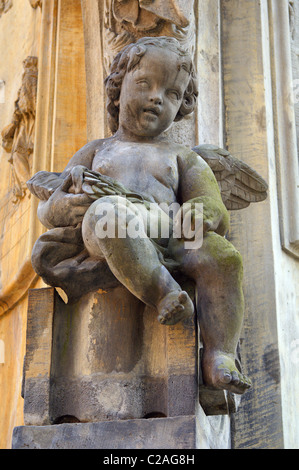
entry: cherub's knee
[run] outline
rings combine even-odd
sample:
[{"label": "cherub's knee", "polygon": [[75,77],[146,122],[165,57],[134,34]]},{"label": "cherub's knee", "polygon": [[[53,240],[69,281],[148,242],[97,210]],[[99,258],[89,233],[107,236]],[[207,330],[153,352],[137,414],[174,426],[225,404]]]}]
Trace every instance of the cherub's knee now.
[{"label": "cherub's knee", "polygon": [[224,272],[229,272],[233,271],[237,272],[241,272],[243,268],[242,258],[240,254],[236,248],[228,241],[222,237],[215,234],[214,236],[211,236],[207,244],[207,250],[210,256],[217,265],[218,269]]},{"label": "cherub's knee", "polygon": [[218,260],[218,262],[222,269],[230,271],[231,270],[237,271],[241,271],[243,266],[242,262],[242,258],[239,252],[231,245],[230,246],[226,248],[220,256]]},{"label": "cherub's knee", "polygon": [[241,272],[243,268],[242,258],[239,252],[229,242],[224,246],[223,246],[221,251],[217,252],[216,259],[218,267],[221,271],[226,272],[230,272],[232,271],[237,272]]}]

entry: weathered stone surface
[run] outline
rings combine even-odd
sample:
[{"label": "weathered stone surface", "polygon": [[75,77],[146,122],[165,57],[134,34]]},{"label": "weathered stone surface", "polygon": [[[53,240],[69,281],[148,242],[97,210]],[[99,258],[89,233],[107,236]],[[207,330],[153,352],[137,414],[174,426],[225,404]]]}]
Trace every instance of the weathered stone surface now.
[{"label": "weathered stone surface", "polygon": [[145,419],[137,420],[111,421],[92,423],[65,424],[49,426],[22,426],[15,428],[13,438],[12,448],[15,449],[196,449],[196,425],[194,416],[183,416],[185,417]]},{"label": "weathered stone surface", "polygon": [[[194,319],[166,328],[157,321],[156,312],[152,309],[146,307],[123,287],[119,287],[111,293],[100,292],[87,295],[74,305],[66,305],[53,288],[31,290],[29,304],[27,348],[24,371],[25,425],[40,425],[57,423],[72,419],[82,422],[93,422],[107,420],[144,418],[146,416],[174,416],[194,414],[197,393],[196,372],[196,345]],[[117,338],[117,342],[112,342],[110,338]]]},{"label": "weathered stone surface", "polygon": [[50,381],[52,350],[52,331],[54,308],[54,303],[55,291],[50,287],[45,289],[34,289],[30,290],[28,305],[26,352],[24,363],[23,382],[24,412],[24,416],[25,424],[50,424],[49,417]]}]

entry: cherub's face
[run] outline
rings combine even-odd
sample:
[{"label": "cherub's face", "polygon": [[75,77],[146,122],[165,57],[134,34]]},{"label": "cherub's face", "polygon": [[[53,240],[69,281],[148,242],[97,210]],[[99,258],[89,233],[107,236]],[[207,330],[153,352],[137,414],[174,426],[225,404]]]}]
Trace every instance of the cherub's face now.
[{"label": "cherub's face", "polygon": [[119,127],[124,131],[128,131],[136,136],[145,137],[156,137],[169,127],[174,120],[181,105],[184,94],[190,78],[189,74],[185,69],[180,66],[182,61],[178,55],[171,51],[150,47],[140,61],[137,67],[131,71],[126,73],[122,85],[119,106]]}]

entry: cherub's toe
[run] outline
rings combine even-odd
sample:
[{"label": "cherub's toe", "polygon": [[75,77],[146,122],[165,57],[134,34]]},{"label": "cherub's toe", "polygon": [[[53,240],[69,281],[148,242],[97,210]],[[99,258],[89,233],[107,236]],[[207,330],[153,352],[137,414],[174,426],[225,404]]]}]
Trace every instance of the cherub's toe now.
[{"label": "cherub's toe", "polygon": [[223,375],[222,380],[223,383],[227,384],[231,382],[231,374],[229,372],[225,372]]},{"label": "cherub's toe", "polygon": [[162,324],[173,325],[186,318],[191,316],[194,311],[194,307],[192,302],[188,295],[184,290],[180,292],[171,292],[162,300],[158,306],[160,313],[158,317],[158,321]]},{"label": "cherub's toe", "polygon": [[247,389],[251,387],[252,386],[252,382],[251,381],[248,377],[243,375],[242,378],[243,378],[242,383],[244,384],[244,388]]},{"label": "cherub's toe", "polygon": [[175,311],[178,313],[184,311],[184,306],[180,304],[177,304],[175,308]]},{"label": "cherub's toe", "polygon": [[239,375],[236,371],[232,371],[231,376],[231,381],[234,385],[238,385],[240,384],[240,380]]},{"label": "cherub's toe", "polygon": [[213,354],[204,355],[202,363],[204,378],[204,383],[208,386],[218,389],[224,389],[237,394],[243,394],[252,385],[250,379],[244,375],[239,371],[235,369],[235,364],[231,357],[225,354]]},{"label": "cherub's toe", "polygon": [[183,291],[181,292],[180,293],[178,299],[181,304],[185,304],[187,302],[188,298],[188,294],[184,291]]},{"label": "cherub's toe", "polygon": [[169,310],[164,310],[163,313],[158,316],[158,321],[159,319],[160,323],[165,324],[171,317],[171,312],[170,314]]},{"label": "cherub's toe", "polygon": [[231,386],[230,390],[234,393],[239,394],[245,393],[244,392],[251,387],[251,381],[245,376],[241,374],[236,379],[236,373],[232,373],[233,379],[231,382]]}]

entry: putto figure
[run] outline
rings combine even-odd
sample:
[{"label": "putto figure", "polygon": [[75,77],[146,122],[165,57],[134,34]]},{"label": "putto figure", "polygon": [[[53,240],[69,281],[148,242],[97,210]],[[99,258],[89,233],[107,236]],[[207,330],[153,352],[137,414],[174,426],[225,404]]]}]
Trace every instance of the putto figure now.
[{"label": "putto figure", "polygon": [[[197,96],[196,76],[192,59],[173,38],[160,37],[156,38],[143,38],[123,49],[114,60],[110,74],[105,81],[108,98],[109,125],[114,133],[112,137],[88,143],[73,156],[62,174],[40,172],[28,182],[29,189],[41,199],[38,215],[42,223],[50,230],[37,240],[32,256],[33,266],[48,284],[62,287],[70,295],[88,285],[87,291],[97,290],[108,272],[144,303],[156,309],[160,323],[170,326],[194,314],[193,301],[171,274],[171,262],[196,285],[197,309],[204,349],[202,361],[203,378],[206,385],[240,394],[251,386],[250,379],[243,375],[236,364],[236,350],[243,319],[242,262],[240,254],[225,237],[229,227],[229,215],[221,196],[217,181],[210,167],[198,153],[218,156],[218,167],[229,154],[225,150],[219,155],[216,147],[197,148],[197,152],[167,140],[163,133],[169,126],[194,110]],[[186,248],[185,239],[172,236],[173,220],[161,207],[178,202],[190,217],[192,227],[200,220],[204,237],[200,248]],[[103,208],[109,204],[113,209],[118,223],[127,228],[132,218],[139,223],[139,236],[134,238],[128,236],[98,237],[97,226],[103,218]],[[170,228],[170,239],[150,237],[147,214],[149,203],[152,216]],[[240,167],[233,171],[237,179]],[[203,211],[196,210],[199,204]]]}]

